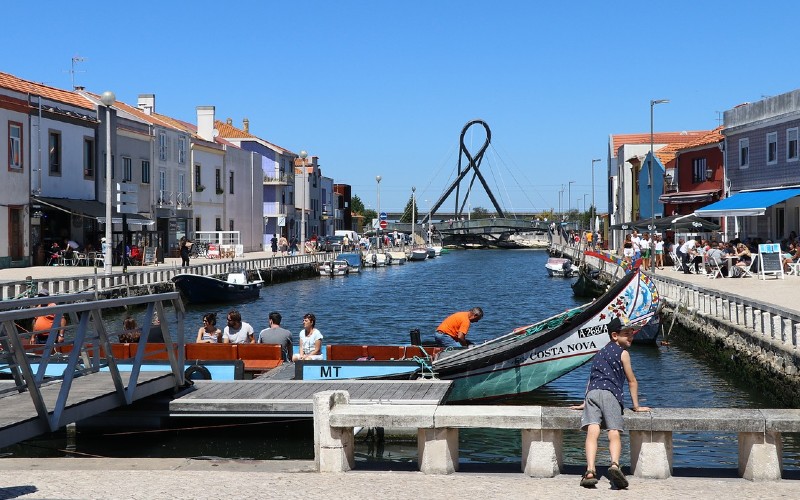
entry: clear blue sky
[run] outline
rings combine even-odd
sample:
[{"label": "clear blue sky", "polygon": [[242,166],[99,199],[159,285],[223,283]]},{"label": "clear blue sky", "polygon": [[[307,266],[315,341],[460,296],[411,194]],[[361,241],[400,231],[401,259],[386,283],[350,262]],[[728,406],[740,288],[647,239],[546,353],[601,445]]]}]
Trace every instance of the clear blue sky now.
[{"label": "clear blue sky", "polygon": [[[319,156],[324,174],[351,185],[367,206],[376,208],[376,175],[381,175],[381,209],[403,209],[414,185],[422,212],[439,197],[455,175],[459,132],[469,119],[483,118],[492,129],[493,141],[481,169],[506,211],[558,208],[560,187],[572,181],[570,206],[591,202],[591,159],[604,159],[596,168],[595,195],[600,211],[606,207],[605,169],[609,134],[649,132],[649,100],[667,98],[672,103],[656,106],[655,131],[711,129],[718,125],[718,112],[797,88],[800,82],[796,35],[800,9],[799,2],[690,1],[656,2],[420,1],[179,1],[98,2],[93,0],[78,3],[58,1],[12,2],[4,6],[2,71],[62,88],[71,88],[70,61],[77,54],[87,59],[76,66],[75,83],[97,93],[112,89],[119,99],[135,105],[138,93],[156,93],[158,112],[193,122],[197,105],[215,105],[218,119],[250,120],[252,133],[290,150]],[[480,188],[471,197],[471,206],[491,207]],[[476,148],[483,140],[472,136]]]}]

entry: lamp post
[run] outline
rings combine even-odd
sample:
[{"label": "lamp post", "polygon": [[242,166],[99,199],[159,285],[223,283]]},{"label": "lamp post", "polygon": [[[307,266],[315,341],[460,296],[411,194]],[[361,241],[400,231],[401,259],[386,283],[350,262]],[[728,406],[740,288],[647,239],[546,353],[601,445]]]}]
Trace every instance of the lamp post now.
[{"label": "lamp post", "polygon": [[568,187],[567,205],[567,210],[568,218],[571,208],[571,184],[576,182],[574,181],[568,181]]},{"label": "lamp post", "polygon": [[[650,229],[652,233],[655,227],[654,221],[655,219],[654,208],[654,202],[655,184],[653,175],[654,173],[653,159],[654,151],[653,125],[654,121],[653,112],[654,105],[665,103],[669,103],[669,99],[650,100],[650,144],[649,167],[650,192],[651,196],[650,204],[651,216],[651,220]],[[655,259],[651,259],[651,272],[655,273]]]},{"label": "lamp post", "polygon": [[415,243],[415,221],[416,217],[415,206],[415,189],[416,189],[413,185],[411,189],[412,191],[412,200],[411,204],[412,210],[412,217],[411,236],[412,240],[411,241],[411,246],[413,250]]},{"label": "lamp post", "polygon": [[561,218],[563,222],[562,203],[562,197],[564,189],[564,185],[562,185],[562,187],[559,191],[559,214],[561,217]]},{"label": "lamp post", "polygon": [[594,226],[594,222],[596,210],[595,199],[595,193],[594,170],[594,166],[596,162],[600,162],[602,159],[592,159],[592,170],[591,174],[592,180],[592,208],[590,212],[589,223],[590,221],[590,230],[593,231],[597,229]]},{"label": "lamp post", "polygon": [[[114,92],[106,91],[101,96],[101,101],[106,107],[106,190],[105,225],[105,235],[106,245],[103,250],[104,256],[104,275],[112,275],[112,172],[111,131],[111,107],[116,100]],[[125,245],[123,241],[123,251]]]},{"label": "lamp post", "polygon": [[307,151],[301,150],[299,156],[302,161],[302,194],[301,217],[300,251],[301,253],[305,253],[305,245],[306,225],[305,221],[306,199],[307,170],[306,165]]},{"label": "lamp post", "polygon": [[[382,179],[381,175],[376,175],[375,180],[376,178],[377,192],[377,211],[379,218],[379,225],[380,223],[380,213],[381,215],[380,206],[380,183]],[[380,225],[378,229],[376,229],[376,233],[378,236],[378,248],[382,248],[382,239],[383,239],[381,234]]]}]

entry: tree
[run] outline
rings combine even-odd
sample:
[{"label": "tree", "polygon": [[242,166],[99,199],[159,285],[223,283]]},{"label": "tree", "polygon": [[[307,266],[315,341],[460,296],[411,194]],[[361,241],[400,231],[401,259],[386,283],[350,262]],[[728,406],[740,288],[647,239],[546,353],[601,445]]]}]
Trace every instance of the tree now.
[{"label": "tree", "polygon": [[472,211],[471,218],[474,219],[486,219],[490,217],[489,213],[487,209],[482,207],[475,207]]},{"label": "tree", "polygon": [[363,215],[365,209],[364,205],[362,201],[358,195],[354,195],[351,199],[351,213],[357,213]]},{"label": "tree", "polygon": [[418,219],[419,214],[419,210],[416,204],[416,198],[412,195],[409,199],[402,215],[399,222],[404,223],[412,223],[412,203],[414,213]]}]

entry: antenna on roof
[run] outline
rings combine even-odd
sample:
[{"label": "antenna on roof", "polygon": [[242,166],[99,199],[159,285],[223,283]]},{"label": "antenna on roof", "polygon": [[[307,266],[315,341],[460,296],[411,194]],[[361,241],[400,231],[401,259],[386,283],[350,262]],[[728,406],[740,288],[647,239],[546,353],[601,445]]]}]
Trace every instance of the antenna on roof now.
[{"label": "antenna on roof", "polygon": [[71,58],[71,68],[69,72],[71,75],[71,81],[73,90],[78,89],[75,85],[75,73],[79,72],[83,73],[86,71],[80,70],[75,70],[75,66],[77,62],[83,62],[87,60],[85,58],[78,55],[76,55]]},{"label": "antenna on roof", "polygon": [[714,111],[718,114],[717,115],[718,126],[722,125],[723,119],[723,112],[721,111]]}]

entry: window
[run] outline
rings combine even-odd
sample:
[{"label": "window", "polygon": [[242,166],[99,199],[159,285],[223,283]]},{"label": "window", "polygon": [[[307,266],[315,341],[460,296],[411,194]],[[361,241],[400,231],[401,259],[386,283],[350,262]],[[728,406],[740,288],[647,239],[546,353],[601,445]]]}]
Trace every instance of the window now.
[{"label": "window", "polygon": [[186,153],[186,138],[181,136],[178,140],[178,161],[181,165],[185,163]]},{"label": "window", "polygon": [[[218,193],[222,191],[221,176],[221,170],[216,168],[215,173],[215,186]],[[220,230],[222,229],[217,229]]]},{"label": "window", "polygon": [[221,218],[217,217],[216,219],[215,217],[215,231],[222,231],[222,227]]},{"label": "window", "polygon": [[132,179],[132,159],[127,157],[123,157],[123,168],[122,177],[123,175],[122,182],[130,182]]},{"label": "window", "polygon": [[150,184],[150,164],[149,160],[142,160],[141,165],[141,178],[142,178],[141,182],[145,184]]},{"label": "window", "polygon": [[744,138],[739,140],[739,168],[749,168],[749,138]]},{"label": "window", "polygon": [[56,131],[51,131],[49,134],[49,144],[48,148],[49,154],[49,170],[50,174],[61,174],[61,133]]},{"label": "window", "polygon": [[89,178],[93,178],[95,174],[95,153],[94,140],[91,138],[84,138],[83,149],[83,161],[84,177]]},{"label": "window", "polygon": [[787,130],[787,161],[798,161],[798,128],[791,128]]},{"label": "window", "polygon": [[169,201],[167,194],[167,179],[165,170],[159,170],[159,198],[162,204],[168,203]]},{"label": "window", "polygon": [[167,161],[167,137],[166,132],[161,131],[159,134],[159,159],[163,161]]},{"label": "window", "polygon": [[767,146],[766,153],[767,154],[766,161],[768,165],[777,163],[777,132],[772,132],[767,134],[766,138],[767,142]]},{"label": "window", "polygon": [[231,219],[229,221],[229,231],[234,231],[234,221],[235,220]]},{"label": "window", "polygon": [[8,149],[8,166],[9,170],[22,170],[23,166],[23,131],[22,124],[17,122],[9,122],[9,131],[8,140],[9,144]]},{"label": "window", "polygon": [[185,193],[185,173],[181,172],[178,176],[178,192],[182,194]]},{"label": "window", "polygon": [[692,162],[692,183],[698,183],[706,181],[706,176],[707,164],[705,158],[695,158]]},{"label": "window", "polygon": [[195,232],[201,231],[201,219],[200,217],[196,217],[195,220]]},{"label": "window", "polygon": [[195,191],[200,191],[200,189],[198,189],[202,186],[201,175],[201,165],[197,164],[194,167],[194,179]]},{"label": "window", "polygon": [[230,170],[229,175],[229,192],[230,194],[234,194],[234,172]]}]

